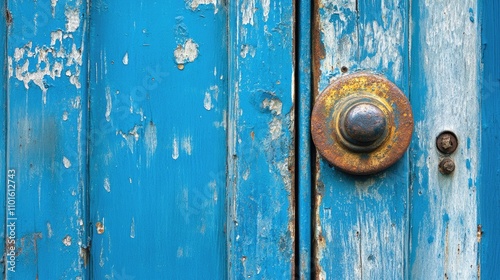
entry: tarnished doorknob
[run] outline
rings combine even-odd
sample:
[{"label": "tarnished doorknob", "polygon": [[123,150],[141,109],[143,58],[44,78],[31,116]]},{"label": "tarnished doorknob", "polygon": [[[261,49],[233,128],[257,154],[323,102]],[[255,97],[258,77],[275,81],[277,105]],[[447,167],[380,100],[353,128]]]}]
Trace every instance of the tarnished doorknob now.
[{"label": "tarnished doorknob", "polygon": [[391,82],[380,76],[364,73],[359,73],[343,77],[333,82],[320,94],[315,103],[311,118],[311,131],[313,140],[318,151],[326,160],[336,167],[348,173],[359,175],[367,175],[379,172],[389,167],[402,157],[410,142],[413,129],[413,117],[409,101],[401,91]]}]

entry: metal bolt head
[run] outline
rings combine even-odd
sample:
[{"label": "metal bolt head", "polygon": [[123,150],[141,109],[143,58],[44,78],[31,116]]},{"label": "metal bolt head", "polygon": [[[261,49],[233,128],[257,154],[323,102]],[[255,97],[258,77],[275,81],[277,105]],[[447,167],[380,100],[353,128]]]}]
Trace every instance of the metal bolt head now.
[{"label": "metal bolt head", "polygon": [[381,109],[376,106],[377,105],[366,103],[360,103],[362,104],[357,104],[350,108],[345,117],[344,122],[344,127],[341,127],[347,140],[352,143],[364,146],[370,144],[383,136],[387,128],[386,121],[386,117]]},{"label": "metal bolt head", "polygon": [[436,145],[439,151],[445,154],[451,154],[456,150],[458,145],[458,141],[456,135],[452,132],[448,131],[444,131],[437,137],[436,141]]},{"label": "metal bolt head", "polygon": [[455,169],[455,165],[454,161],[450,158],[443,158],[439,164],[439,169],[440,173],[444,175],[448,175],[452,173]]}]

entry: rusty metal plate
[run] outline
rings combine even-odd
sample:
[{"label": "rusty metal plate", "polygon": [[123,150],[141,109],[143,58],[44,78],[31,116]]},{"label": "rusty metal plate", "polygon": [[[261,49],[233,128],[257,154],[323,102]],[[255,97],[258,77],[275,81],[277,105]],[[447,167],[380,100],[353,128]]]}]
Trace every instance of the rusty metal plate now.
[{"label": "rusty metal plate", "polygon": [[336,167],[348,173],[358,175],[367,175],[379,172],[392,165],[402,157],[408,147],[411,140],[413,129],[413,115],[409,101],[397,86],[383,77],[366,73],[358,73],[342,77],[330,84],[318,97],[313,108],[311,119],[311,131],[314,144],[321,155],[330,163]]}]

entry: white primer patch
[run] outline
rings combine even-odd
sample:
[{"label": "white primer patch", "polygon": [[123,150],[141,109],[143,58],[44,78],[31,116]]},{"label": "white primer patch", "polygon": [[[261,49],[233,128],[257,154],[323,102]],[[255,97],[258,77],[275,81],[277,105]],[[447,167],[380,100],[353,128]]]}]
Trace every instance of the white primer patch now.
[{"label": "white primer patch", "polygon": [[174,138],[172,144],[172,157],[174,160],[178,159],[179,155],[179,141],[177,137],[177,136],[174,135]]},{"label": "white primer patch", "polygon": [[71,163],[69,159],[65,157],[63,157],[63,163],[64,167],[68,169],[69,168],[71,167]]},{"label": "white primer patch", "polygon": [[130,229],[130,238],[134,239],[136,235],[135,234],[135,221],[134,217],[132,217]]},{"label": "white primer patch", "polygon": [[197,9],[201,5],[213,5],[214,7],[214,13],[215,15],[218,11],[217,0],[189,0],[185,2],[187,2],[189,6],[193,11]]},{"label": "white primer patch", "polygon": [[126,52],[122,60],[122,62],[124,65],[128,65],[129,61],[128,54],[128,52]]},{"label": "white primer patch", "polygon": [[79,28],[80,24],[80,13],[79,9],[66,9],[65,13],[66,19],[66,31],[72,33],[70,32],[74,32]]},{"label": "white primer patch", "polygon": [[179,45],[174,51],[174,55],[175,61],[178,64],[184,64],[192,62],[197,58],[199,53],[198,50],[199,45],[195,43],[193,39],[188,39],[184,44],[183,46]]},{"label": "white primer patch", "polygon": [[255,0],[243,0],[240,11],[241,13],[242,23],[243,25],[247,24],[254,25],[254,16],[257,9],[256,10],[255,4]]},{"label": "white primer patch", "polygon": [[182,142],[181,143],[182,149],[187,155],[191,155],[192,153],[192,138],[191,136],[187,136],[182,138]]},{"label": "white primer patch", "polygon": [[211,96],[209,92],[205,92],[204,103],[204,108],[207,110],[211,110],[212,108],[213,107],[212,102]]},{"label": "white primer patch", "polygon": [[152,158],[156,150],[157,146],[157,129],[153,122],[151,122],[146,126],[144,135],[146,150],[146,154],[147,158],[146,159],[147,166],[149,166]]},{"label": "white primer patch", "polygon": [[103,186],[105,190],[109,193],[111,191],[110,187],[110,183],[109,178],[105,178],[104,181]]},{"label": "white primer patch", "polygon": [[106,106],[105,118],[108,123],[110,120],[110,116],[112,108],[112,100],[109,86],[105,88]]}]

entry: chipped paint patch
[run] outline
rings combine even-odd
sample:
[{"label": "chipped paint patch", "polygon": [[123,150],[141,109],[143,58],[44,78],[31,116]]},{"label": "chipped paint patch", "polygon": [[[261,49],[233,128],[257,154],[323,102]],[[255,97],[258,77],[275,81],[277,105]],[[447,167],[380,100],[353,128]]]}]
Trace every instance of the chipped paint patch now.
[{"label": "chipped paint patch", "polygon": [[126,52],[122,59],[122,63],[125,65],[128,65],[129,61],[128,52]]},{"label": "chipped paint patch", "polygon": [[[67,16],[66,33],[60,29],[50,32],[50,45],[41,45],[33,46],[33,42],[28,42],[24,46],[15,48],[12,57],[8,57],[8,64],[9,77],[14,77],[23,82],[26,89],[29,89],[31,82],[38,86],[42,92],[42,101],[46,104],[46,94],[50,85],[46,79],[50,78],[54,80],[61,77],[63,73],[69,74],[69,80],[77,89],[82,88],[79,79],[82,63],[83,44],[79,47],[76,46],[72,33],[78,29],[80,20],[79,10],[67,10]],[[69,48],[63,45],[69,44]]]},{"label": "chipped paint patch", "polygon": [[80,24],[80,13],[79,9],[72,9],[68,8],[65,12],[66,20],[66,32],[67,32],[71,33],[76,31],[79,28]]},{"label": "chipped paint patch", "polygon": [[51,0],[52,16],[53,17],[55,17],[55,11],[58,1],[59,0]]},{"label": "chipped paint patch", "polygon": [[65,157],[63,157],[63,164],[66,169],[70,168],[71,167],[71,163],[69,159]]},{"label": "chipped paint patch", "polygon": [[254,16],[256,11],[255,0],[243,0],[240,11],[241,13],[242,23],[243,25],[247,24],[254,25]]},{"label": "chipped paint patch", "polygon": [[134,217],[132,217],[130,229],[130,238],[134,239],[136,235],[135,234],[135,221]]},{"label": "chipped paint patch", "polygon": [[106,106],[105,118],[108,123],[110,120],[110,116],[112,108],[112,100],[109,86],[105,88]]},{"label": "chipped paint patch", "polygon": [[267,22],[269,17],[270,7],[270,0],[261,0],[261,2],[263,13],[263,18],[264,22]]},{"label": "chipped paint patch", "polygon": [[240,55],[242,58],[246,58],[249,53],[251,57],[255,57],[256,51],[254,46],[246,44],[245,44],[241,46]]},{"label": "chipped paint patch", "polygon": [[68,115],[69,115],[67,111],[64,111],[63,114],[62,119],[63,121],[67,121],[68,119]]},{"label": "chipped paint patch", "polygon": [[182,148],[182,149],[187,155],[191,155],[192,151],[192,138],[191,136],[187,136],[182,138],[182,144],[181,142]]},{"label": "chipped paint patch", "polygon": [[177,136],[174,135],[173,141],[172,144],[172,157],[174,160],[178,159],[179,155],[179,141],[177,137]]},{"label": "chipped paint patch", "polygon": [[174,56],[176,64],[180,65],[184,65],[184,64],[193,62],[198,56],[199,52],[198,50],[199,46],[195,43],[193,39],[187,39],[183,46],[179,45],[178,45],[176,49],[174,51]]},{"label": "chipped paint patch", "polygon": [[105,178],[103,184],[103,186],[107,193],[108,191],[108,194],[111,190],[110,187],[110,183],[109,178]]},{"label": "chipped paint patch", "polygon": [[48,221],[46,225],[47,227],[47,232],[48,238],[51,238],[53,235],[53,231],[50,223]]},{"label": "chipped paint patch", "polygon": [[68,247],[71,246],[72,242],[72,240],[71,236],[67,235],[68,236],[64,237],[62,241],[64,245]]},{"label": "chipped paint patch", "polygon": [[187,0],[186,2],[193,11],[198,9],[200,5],[213,5],[214,7],[214,13],[215,15],[218,11],[217,0]]},{"label": "chipped paint patch", "polygon": [[205,92],[204,103],[204,108],[207,110],[211,110],[213,108],[211,96],[209,92]]},{"label": "chipped paint patch", "polygon": [[150,122],[146,127],[144,135],[146,149],[146,153],[147,159],[146,157],[147,166],[149,166],[153,156],[156,151],[157,145],[157,130],[156,125],[152,122]]}]

